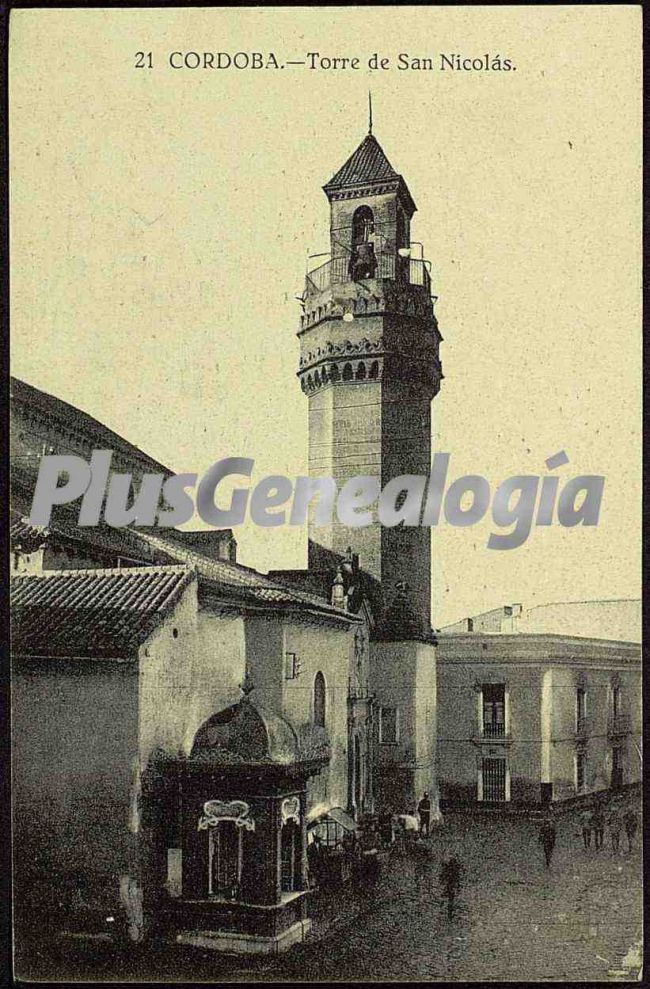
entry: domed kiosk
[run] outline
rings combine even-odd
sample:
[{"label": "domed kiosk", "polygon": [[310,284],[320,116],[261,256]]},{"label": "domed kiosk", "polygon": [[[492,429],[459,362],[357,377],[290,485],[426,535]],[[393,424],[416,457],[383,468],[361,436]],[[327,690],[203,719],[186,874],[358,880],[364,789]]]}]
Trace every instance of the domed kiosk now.
[{"label": "domed kiosk", "polygon": [[306,820],[306,783],[309,776],[321,770],[330,755],[324,739],[301,740],[289,722],[251,700],[250,685],[243,685],[247,693],[240,702],[211,716],[197,731],[189,759],[183,765],[181,781],[182,853],[182,895],[176,902],[177,940],[183,943],[245,953],[276,953],[303,939],[311,926],[307,916]]}]

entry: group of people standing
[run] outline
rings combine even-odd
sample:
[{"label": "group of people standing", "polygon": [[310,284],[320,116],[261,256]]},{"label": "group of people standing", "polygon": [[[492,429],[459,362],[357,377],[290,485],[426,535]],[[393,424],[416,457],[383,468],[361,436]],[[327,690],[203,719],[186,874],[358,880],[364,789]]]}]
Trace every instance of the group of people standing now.
[{"label": "group of people standing", "polygon": [[[610,838],[612,854],[617,856],[620,850],[621,834],[625,831],[628,853],[631,853],[638,826],[636,811],[630,806],[626,808],[615,799],[607,809],[602,801],[598,800],[591,806],[587,806],[580,815],[581,832],[584,849],[588,852],[592,847],[598,852],[603,846],[606,829]],[[539,837],[544,853],[546,866],[550,867],[557,836],[557,830],[553,816],[550,811],[541,822]]]},{"label": "group of people standing", "polygon": [[592,846],[592,837],[594,850],[598,851],[602,848],[604,841],[604,835],[606,825],[610,839],[612,854],[619,854],[622,831],[626,833],[628,853],[631,853],[637,829],[637,815],[632,807],[625,808],[615,801],[610,807],[607,816],[604,807],[599,801],[591,808],[587,807],[581,814],[581,824],[583,845],[585,850],[589,850]]}]

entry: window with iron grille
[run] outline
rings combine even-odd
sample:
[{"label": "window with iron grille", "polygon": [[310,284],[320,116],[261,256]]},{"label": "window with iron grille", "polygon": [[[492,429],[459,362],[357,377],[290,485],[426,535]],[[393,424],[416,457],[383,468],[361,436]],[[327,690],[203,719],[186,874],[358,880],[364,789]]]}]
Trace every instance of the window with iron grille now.
[{"label": "window with iron grille", "polygon": [[614,746],[612,749],[612,765],[611,786],[614,788],[619,787],[623,785],[623,748],[620,746]]},{"label": "window with iron grille", "polygon": [[320,838],[321,842],[324,846],[334,848],[342,842],[345,832],[342,826],[333,820],[326,818],[310,829],[312,835]]}]

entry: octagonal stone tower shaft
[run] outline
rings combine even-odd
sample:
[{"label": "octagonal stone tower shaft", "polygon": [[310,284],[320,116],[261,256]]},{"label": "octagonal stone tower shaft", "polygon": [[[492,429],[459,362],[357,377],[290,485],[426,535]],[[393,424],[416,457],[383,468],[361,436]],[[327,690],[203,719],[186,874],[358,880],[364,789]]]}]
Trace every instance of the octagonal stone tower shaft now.
[{"label": "octagonal stone tower shaft", "polygon": [[[393,168],[375,137],[370,133],[324,188],[331,206],[329,259],[307,273],[299,335],[301,350],[298,377],[309,402],[309,476],[333,476],[339,488],[352,476],[377,475],[383,488],[389,480],[404,474],[429,475],[431,463],[431,401],[439,390],[442,373],[439,357],[440,335],[434,313],[429,263],[410,240],[410,223],[416,207],[404,180]],[[349,528],[333,519],[331,526],[314,526],[313,513],[309,533],[309,566],[318,569],[323,557],[344,556],[349,546],[358,555],[361,568],[374,577],[388,602],[398,581],[408,583],[411,606],[426,627],[430,627],[431,567],[431,533],[429,527],[383,527],[378,522],[365,528]]]}]

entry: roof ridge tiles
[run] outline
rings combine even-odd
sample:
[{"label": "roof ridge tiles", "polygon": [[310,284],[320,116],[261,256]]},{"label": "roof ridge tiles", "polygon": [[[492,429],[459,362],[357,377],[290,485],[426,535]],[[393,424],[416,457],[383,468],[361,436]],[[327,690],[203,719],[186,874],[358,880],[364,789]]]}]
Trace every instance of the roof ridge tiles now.
[{"label": "roof ridge tiles", "polygon": [[37,578],[87,576],[125,576],[137,574],[144,574],[151,575],[155,574],[192,573],[196,571],[196,566],[188,563],[181,564],[157,564],[132,567],[94,568],[73,568],[45,570],[35,573],[12,575],[11,580],[17,580]]}]

